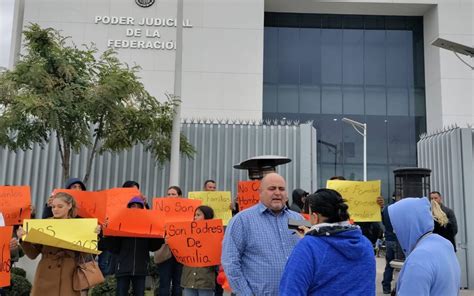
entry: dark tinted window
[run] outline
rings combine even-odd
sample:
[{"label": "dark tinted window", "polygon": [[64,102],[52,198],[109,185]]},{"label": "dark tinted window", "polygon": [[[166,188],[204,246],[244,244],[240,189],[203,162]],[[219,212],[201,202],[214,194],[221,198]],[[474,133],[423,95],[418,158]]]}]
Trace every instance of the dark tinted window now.
[{"label": "dark tinted window", "polygon": [[325,186],[326,180],[335,175],[344,175],[347,179],[358,180],[363,179],[363,139],[351,126],[342,122],[342,116],[367,123],[368,179],[382,179],[384,196],[388,197],[393,190],[393,169],[402,166],[416,166],[416,142],[420,134],[426,131],[423,42],[423,17],[338,15],[275,13],[265,13],[263,112],[264,119],[295,119],[303,121],[312,120],[318,132],[318,173],[320,186]]}]

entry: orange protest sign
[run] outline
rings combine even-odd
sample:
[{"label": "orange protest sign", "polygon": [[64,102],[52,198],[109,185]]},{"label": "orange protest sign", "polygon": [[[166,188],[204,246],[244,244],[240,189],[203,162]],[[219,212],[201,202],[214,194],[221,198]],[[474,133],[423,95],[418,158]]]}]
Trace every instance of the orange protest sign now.
[{"label": "orange protest sign", "polygon": [[29,219],[31,215],[31,207],[30,186],[0,186],[0,211],[3,215],[6,225],[13,225],[22,224],[24,219]]},{"label": "orange protest sign", "polygon": [[106,191],[100,191],[96,192],[75,190],[57,189],[53,191],[53,195],[59,192],[69,193],[75,199],[77,206],[77,216],[84,218],[97,218],[102,224],[105,220],[106,214]]},{"label": "orange protest sign", "polygon": [[109,215],[109,213],[116,211],[116,209],[122,209],[127,208],[127,204],[133,197],[142,195],[136,188],[113,188],[108,190],[98,191],[85,191],[75,190],[57,189],[53,191],[53,195],[59,192],[64,192],[70,194],[76,201],[78,208],[77,216],[84,218],[97,218],[102,224]]},{"label": "orange protest sign", "polygon": [[13,226],[8,226],[6,227],[0,227],[0,244],[1,248],[0,277],[0,287],[10,286],[10,272],[11,266],[10,253],[10,249],[9,244],[12,237]]},{"label": "orange protest sign", "polygon": [[222,240],[224,233],[224,229],[221,218],[220,219],[206,220],[187,222],[177,222],[166,224],[166,234],[167,242],[173,254],[178,262],[187,266],[196,267],[202,267],[218,265],[221,263]]},{"label": "orange protest sign", "polygon": [[109,222],[107,226],[103,231],[104,235],[109,236],[139,237],[164,237],[164,217],[160,216],[156,211],[143,209],[137,209],[124,208],[120,209],[116,209],[112,212],[108,214]]},{"label": "orange protest sign", "polygon": [[258,203],[260,199],[259,189],[260,185],[260,181],[256,180],[252,181],[238,181],[238,189],[237,196],[239,208],[240,211],[244,210]]},{"label": "orange protest sign", "polygon": [[184,198],[171,198],[168,197],[164,198],[153,198],[153,210],[158,212],[160,216],[165,217],[166,222],[177,221],[193,221],[195,209],[202,204],[202,200],[195,200]]},{"label": "orange protest sign", "polygon": [[137,196],[141,196],[141,194],[139,190],[135,188],[113,188],[111,189],[105,190],[105,192],[107,196],[107,211],[108,211],[112,208],[126,208],[128,203],[132,198]]}]

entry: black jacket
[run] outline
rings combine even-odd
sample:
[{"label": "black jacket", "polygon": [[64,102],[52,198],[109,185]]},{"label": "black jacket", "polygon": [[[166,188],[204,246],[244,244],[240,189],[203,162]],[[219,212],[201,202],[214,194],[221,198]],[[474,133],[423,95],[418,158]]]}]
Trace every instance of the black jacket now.
[{"label": "black jacket", "polygon": [[146,238],[122,237],[104,237],[104,248],[117,255],[117,261],[115,271],[115,276],[145,276],[149,274],[147,268],[150,260],[150,256],[149,252],[158,250],[164,242],[164,239]]},{"label": "black jacket", "polygon": [[457,234],[458,230],[457,221],[453,210],[447,207],[442,204],[440,204],[440,206],[442,210],[447,216],[449,223],[443,227],[436,221],[434,221],[434,228],[433,233],[439,234],[441,236],[445,238],[451,242],[454,248],[455,252],[457,251],[455,239],[455,235]]}]

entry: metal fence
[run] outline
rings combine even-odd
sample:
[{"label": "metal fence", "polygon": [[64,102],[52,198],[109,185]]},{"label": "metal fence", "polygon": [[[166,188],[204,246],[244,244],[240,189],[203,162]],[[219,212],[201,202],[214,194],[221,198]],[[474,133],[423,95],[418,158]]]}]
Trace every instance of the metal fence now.
[{"label": "metal fence", "polygon": [[[184,193],[201,190],[206,179],[216,179],[218,190],[231,191],[236,196],[236,185],[239,180],[248,180],[247,171],[233,169],[233,165],[253,156],[268,154],[286,156],[292,159],[292,163],[276,168],[287,180],[289,190],[300,187],[312,190],[317,187],[316,152],[316,132],[311,123],[301,124],[294,122],[244,122],[187,120],[182,122],[182,130],[197,151],[193,159],[181,158],[180,185]],[[116,154],[106,153],[97,157],[94,161],[90,179],[87,185],[88,190],[98,190],[121,186],[125,180],[134,180],[140,183],[142,193],[150,198],[163,196],[169,184],[169,164],[159,165],[155,162],[151,154],[144,149],[141,144],[128,151]],[[43,204],[53,189],[62,187],[62,172],[56,138],[54,137],[42,148],[38,145],[27,151],[10,151],[6,149],[0,149],[0,184],[19,185],[31,185],[32,202],[37,208]],[[71,158],[71,176],[82,178],[85,174],[88,149],[85,148]]]},{"label": "metal fence", "polygon": [[462,277],[462,286],[470,289],[474,289],[474,216],[471,212],[474,208],[474,192],[473,188],[474,180],[473,144],[474,138],[474,129],[470,128],[459,128],[455,127],[427,135],[422,136],[417,145],[418,153],[418,166],[432,169],[431,180],[431,190],[440,191],[443,195],[443,200],[446,205],[454,210],[458,222],[459,230],[456,237],[457,245],[457,255],[461,265]]}]

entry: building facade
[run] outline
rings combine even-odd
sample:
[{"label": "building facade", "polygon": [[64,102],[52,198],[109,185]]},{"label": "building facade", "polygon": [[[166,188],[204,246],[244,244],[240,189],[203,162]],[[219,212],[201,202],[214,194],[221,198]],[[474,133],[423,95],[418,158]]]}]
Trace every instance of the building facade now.
[{"label": "building facade", "polygon": [[[316,1],[300,0],[190,0],[184,2],[182,84],[182,118],[209,118],[238,120],[287,119],[313,122],[318,132],[318,174],[320,187],[331,175],[342,175],[350,179],[362,179],[362,137],[340,119],[345,117],[368,123],[368,179],[381,179],[384,185],[383,194],[387,197],[393,190],[393,169],[402,166],[416,166],[416,143],[422,133],[435,131],[449,125],[465,126],[474,122],[474,73],[452,53],[432,46],[431,42],[439,37],[472,46],[474,42],[474,5],[472,0],[365,0]],[[113,47],[124,62],[141,66],[140,76],[147,89],[160,100],[168,93],[174,93],[177,0],[25,0],[15,7],[24,26],[35,23],[60,30],[77,45],[93,43],[102,51]]]}]

